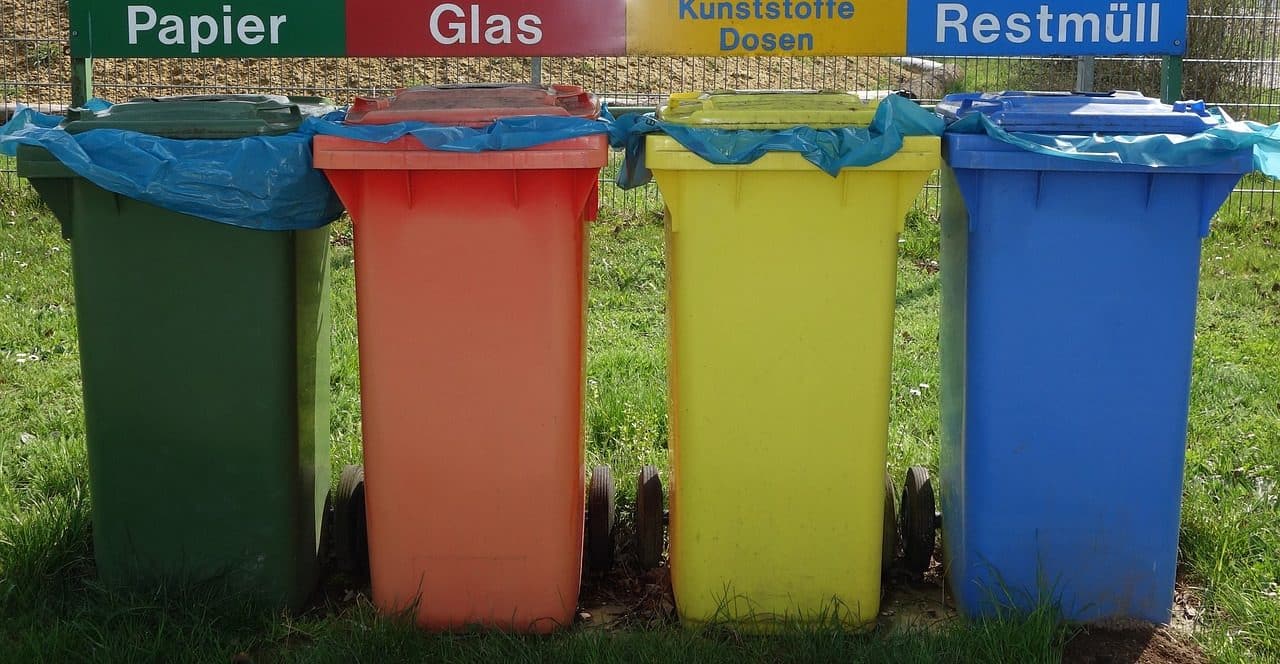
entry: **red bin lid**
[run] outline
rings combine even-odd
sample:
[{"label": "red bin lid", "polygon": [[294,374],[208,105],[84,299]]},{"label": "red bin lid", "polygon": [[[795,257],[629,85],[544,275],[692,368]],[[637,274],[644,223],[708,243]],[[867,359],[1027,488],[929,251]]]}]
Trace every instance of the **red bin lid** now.
[{"label": "red bin lid", "polygon": [[404,121],[419,121],[448,126],[485,126],[502,117],[541,115],[595,118],[599,116],[600,107],[596,97],[578,86],[568,85],[539,86],[528,84],[459,84],[455,85],[425,86],[400,90],[392,97],[358,98],[348,112],[346,122],[352,124],[391,124]]}]

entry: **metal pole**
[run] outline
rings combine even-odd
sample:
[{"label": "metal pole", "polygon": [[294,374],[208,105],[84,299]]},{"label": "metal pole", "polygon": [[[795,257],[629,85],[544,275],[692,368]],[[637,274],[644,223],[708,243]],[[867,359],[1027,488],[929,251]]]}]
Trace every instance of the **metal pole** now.
[{"label": "metal pole", "polygon": [[531,60],[531,80],[534,85],[541,86],[542,84],[542,57],[533,57]]},{"label": "metal pole", "polygon": [[93,96],[92,58],[73,58],[71,64],[71,108],[83,107]]},{"label": "metal pole", "polygon": [[1095,83],[1095,58],[1092,56],[1085,56],[1077,58],[1077,66],[1076,91],[1085,92],[1093,92]]},{"label": "metal pole", "polygon": [[1164,103],[1171,104],[1181,100],[1183,95],[1183,58],[1179,56],[1168,56],[1163,59],[1162,69],[1161,98]]}]

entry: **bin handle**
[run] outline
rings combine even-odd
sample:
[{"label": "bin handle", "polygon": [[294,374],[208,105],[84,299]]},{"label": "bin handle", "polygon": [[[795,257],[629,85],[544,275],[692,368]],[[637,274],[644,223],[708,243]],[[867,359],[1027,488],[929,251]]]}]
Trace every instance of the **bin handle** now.
[{"label": "bin handle", "polygon": [[271,111],[288,109],[293,120],[300,120],[302,116],[300,107],[286,98],[267,95],[241,95],[237,96],[221,95],[187,95],[185,96],[151,97],[135,97],[129,101],[134,102],[172,103],[195,102],[242,102],[262,104],[258,110]]},{"label": "bin handle", "polygon": [[274,102],[282,106],[289,105],[288,98],[274,95],[226,95],[206,94],[200,95],[150,96],[134,97],[129,101],[136,101],[162,103],[181,102]]},{"label": "bin handle", "polygon": [[1123,95],[1126,96],[1141,96],[1141,93],[1134,91],[1113,89],[1107,92],[1074,90],[1070,91],[1025,91],[1026,96],[1049,97],[1061,97],[1080,96],[1096,98],[1109,98]]},{"label": "bin handle", "polygon": [[426,90],[452,90],[485,89],[520,88],[535,89],[547,89],[542,86],[526,83],[516,83],[460,83],[420,86],[406,89],[403,91]]},{"label": "bin handle", "polygon": [[708,95],[719,95],[724,94],[742,96],[756,96],[779,95],[783,94],[792,95],[812,95],[835,94],[847,94],[847,92],[835,90],[823,89],[718,89],[707,92]]}]

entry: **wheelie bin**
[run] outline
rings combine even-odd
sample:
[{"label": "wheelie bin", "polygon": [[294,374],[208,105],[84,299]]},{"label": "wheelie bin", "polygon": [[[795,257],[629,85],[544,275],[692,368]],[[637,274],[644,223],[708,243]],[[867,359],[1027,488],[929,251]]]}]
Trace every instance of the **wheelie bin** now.
[{"label": "wheelie bin", "polygon": [[[186,215],[112,193],[75,174],[44,148],[24,145],[18,150],[18,167],[57,216],[70,246],[76,296],[97,572],[105,582],[145,591],[167,584],[211,583],[273,605],[300,607],[312,591],[329,473],[329,280],[327,228],[303,231],[251,230]],[[272,97],[163,98],[120,104],[104,111],[73,111],[64,127],[73,134],[99,129],[126,129],[172,139],[234,139],[291,133],[303,120],[298,106]]]},{"label": "wheelie bin", "polygon": [[[1030,151],[982,133],[948,133],[944,140],[942,271],[943,290],[941,495],[947,577],[961,612],[975,617],[1055,603],[1067,619],[1085,621],[1118,618],[1168,622],[1173,598],[1201,244],[1214,214],[1252,163],[1250,149],[1227,151],[1192,168],[1086,161]],[[1217,122],[1193,105],[1168,106],[1134,93],[1090,94],[1014,94],[952,95],[938,109],[953,120],[981,112],[1005,130],[1067,138],[1166,134],[1170,145]]]},{"label": "wheelie bin", "polygon": [[[444,631],[476,624],[517,631],[546,632],[572,623],[578,597],[583,545],[586,223],[596,212],[599,172],[608,158],[607,138],[599,133],[523,149],[468,153],[430,150],[411,135],[383,144],[330,135],[316,138],[316,159],[350,209],[353,220],[362,388],[365,489],[370,570],[374,603],[385,612],[414,611],[421,626]],[[462,127],[486,127],[499,118],[518,116],[596,117],[601,109],[595,97],[574,86],[463,85],[413,88],[389,98],[357,101],[346,122],[360,127],[410,121]]]},{"label": "wheelie bin", "polygon": [[[678,612],[686,625],[726,620],[766,629],[778,620],[835,621],[856,625],[874,621],[879,610],[885,499],[885,470],[898,239],[907,213],[941,160],[937,136],[907,137],[898,153],[871,166],[843,169],[833,178],[794,152],[770,152],[748,165],[714,165],[666,134],[649,136],[645,156],[666,202],[670,333],[670,416],[672,475],[670,562]],[[658,114],[662,122],[720,129],[867,126],[878,105],[846,93],[678,93]]]}]

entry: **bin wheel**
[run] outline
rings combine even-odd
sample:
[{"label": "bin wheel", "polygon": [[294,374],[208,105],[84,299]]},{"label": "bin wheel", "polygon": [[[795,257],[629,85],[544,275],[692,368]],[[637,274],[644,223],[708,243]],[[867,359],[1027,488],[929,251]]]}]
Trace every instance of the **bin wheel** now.
[{"label": "bin wheel", "polygon": [[898,536],[898,526],[895,503],[897,493],[890,474],[886,470],[885,475],[885,498],[882,553],[882,575],[887,576],[897,556]]},{"label": "bin wheel", "polygon": [[335,555],[334,528],[334,502],[332,493],[326,493],[321,514],[321,519],[319,523],[320,536],[317,551],[317,559],[324,570],[330,569]]},{"label": "bin wheel", "polygon": [[614,548],[613,533],[615,517],[615,488],[610,467],[601,465],[593,469],[589,485],[586,521],[587,556],[590,570],[600,572],[609,570],[613,564]]},{"label": "bin wheel", "polygon": [[937,518],[933,488],[928,469],[916,466],[908,470],[902,493],[900,512],[900,521],[905,563],[908,571],[914,574],[923,574],[928,568],[934,552],[936,539],[935,534]]},{"label": "bin wheel", "polygon": [[367,517],[365,509],[365,500],[364,471],[362,466],[348,464],[343,470],[334,500],[334,539],[335,561],[341,571],[362,576],[367,574],[369,564],[367,530]]},{"label": "bin wheel", "polygon": [[636,547],[638,562],[642,570],[655,569],[660,563],[664,546],[664,534],[663,487],[657,467],[646,465],[640,471],[637,478],[637,488],[635,509],[636,515]]}]

